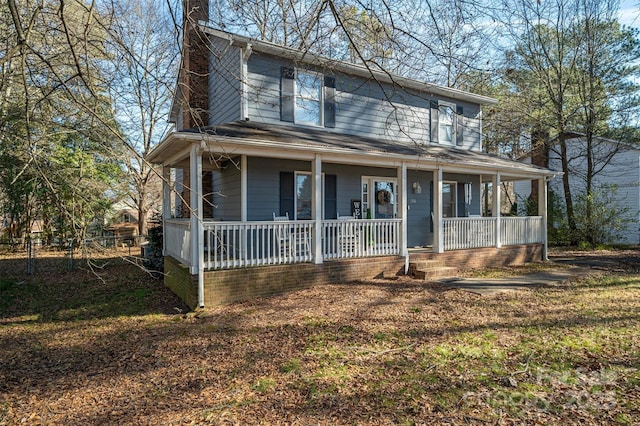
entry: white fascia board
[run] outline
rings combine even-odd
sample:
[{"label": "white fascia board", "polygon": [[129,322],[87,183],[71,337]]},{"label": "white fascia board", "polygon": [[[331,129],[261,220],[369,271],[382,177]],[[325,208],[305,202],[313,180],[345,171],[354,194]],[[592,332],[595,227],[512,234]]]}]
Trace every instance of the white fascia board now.
[{"label": "white fascia board", "polygon": [[403,88],[409,88],[430,94],[437,95],[457,100],[465,101],[482,105],[491,105],[499,103],[497,99],[435,84],[424,82],[371,69],[364,66],[331,59],[310,53],[264,41],[226,32],[207,26],[207,22],[199,21],[202,31],[219,38],[226,39],[232,44],[244,47],[250,45],[253,51],[260,52],[286,59],[317,66],[325,67],[351,75],[362,77],[368,79],[372,77],[381,82],[397,85]]}]

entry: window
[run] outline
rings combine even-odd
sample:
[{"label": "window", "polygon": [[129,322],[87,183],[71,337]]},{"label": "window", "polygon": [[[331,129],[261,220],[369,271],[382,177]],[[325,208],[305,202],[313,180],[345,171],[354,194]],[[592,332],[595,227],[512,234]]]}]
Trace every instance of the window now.
[{"label": "window", "polygon": [[295,202],[295,209],[296,213],[295,218],[297,220],[310,220],[312,217],[312,212],[311,208],[312,204],[312,193],[311,189],[312,183],[312,177],[310,173],[296,172],[295,189],[296,193]]},{"label": "window", "polygon": [[440,143],[451,144],[453,143],[453,138],[455,115],[454,106],[447,104],[440,104],[438,110],[439,115],[438,124],[438,131],[439,139],[438,137]]},{"label": "window", "polygon": [[[311,189],[313,177],[310,172],[280,172],[280,208],[279,215],[283,216],[288,214],[291,219],[304,220],[311,219],[312,215],[311,209],[312,201],[311,199],[312,195]],[[335,219],[337,211],[336,184],[337,180],[335,175],[323,174],[323,181],[321,190],[323,194],[322,200],[323,206],[323,219]]]},{"label": "window", "polygon": [[335,78],[311,71],[286,67],[281,67],[281,120],[298,124],[329,127],[335,127]]},{"label": "window", "polygon": [[442,213],[443,217],[457,217],[457,182],[450,182],[444,181],[442,187],[442,199],[443,211]]},{"label": "window", "polygon": [[295,89],[295,98],[294,123],[307,124],[318,126],[322,126],[322,118],[321,109],[322,97],[320,77],[318,74],[302,71],[296,72]]},{"label": "window", "polygon": [[431,107],[431,142],[436,143],[461,146],[464,145],[464,136],[463,134],[465,121],[462,106],[447,102],[433,100],[430,101]]}]

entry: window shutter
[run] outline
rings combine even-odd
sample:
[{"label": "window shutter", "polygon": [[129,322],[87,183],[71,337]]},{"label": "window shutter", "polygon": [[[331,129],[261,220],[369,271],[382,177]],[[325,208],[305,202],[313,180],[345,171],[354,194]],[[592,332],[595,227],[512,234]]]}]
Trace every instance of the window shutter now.
[{"label": "window shutter", "polygon": [[294,173],[292,172],[280,172],[280,210],[279,215],[284,217],[287,213],[292,220],[295,216],[294,203],[295,190]]},{"label": "window shutter", "polygon": [[294,103],[295,91],[294,87],[295,79],[295,71],[293,67],[285,67],[281,67],[280,92],[280,117],[281,121],[294,122]]},{"label": "window shutter", "polygon": [[325,183],[324,187],[325,193],[324,197],[325,197],[324,203],[325,207],[324,215],[324,219],[337,219],[337,179],[336,175],[330,175],[326,174],[325,177]]},{"label": "window shutter", "polygon": [[464,123],[463,106],[457,106],[456,111],[457,115],[456,120],[456,145],[461,147],[464,143]]},{"label": "window shutter", "polygon": [[324,76],[324,126],[328,128],[335,128],[335,77]]},{"label": "window shutter", "polygon": [[439,114],[439,110],[437,101],[431,100],[430,103],[431,117],[431,121],[430,125],[431,125],[430,133],[431,143],[439,143],[438,136]]}]

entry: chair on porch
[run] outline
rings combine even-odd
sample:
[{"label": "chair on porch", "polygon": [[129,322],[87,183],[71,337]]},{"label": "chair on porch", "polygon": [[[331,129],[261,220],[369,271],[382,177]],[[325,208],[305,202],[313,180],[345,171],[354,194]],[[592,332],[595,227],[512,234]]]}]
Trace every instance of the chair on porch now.
[{"label": "chair on porch", "polygon": [[[291,227],[287,225],[281,225],[277,224],[275,228],[274,232],[276,248],[276,252],[281,256],[291,256],[292,252],[292,248]],[[273,220],[276,222],[289,222],[289,216],[287,211],[284,216],[276,216],[276,212],[273,212]]]},{"label": "chair on porch", "polygon": [[[341,256],[353,256],[358,252],[360,239],[359,230],[357,223],[340,223],[338,226],[338,247]],[[338,220],[347,222],[356,220],[355,216],[340,216],[338,213],[337,218]]]}]

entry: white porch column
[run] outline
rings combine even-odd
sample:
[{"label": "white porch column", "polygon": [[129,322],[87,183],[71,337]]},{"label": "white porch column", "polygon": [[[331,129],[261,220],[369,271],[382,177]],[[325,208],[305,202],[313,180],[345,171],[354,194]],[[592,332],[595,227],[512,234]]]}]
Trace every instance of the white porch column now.
[{"label": "white porch column", "polygon": [[495,232],[496,234],[496,247],[499,248],[501,247],[501,225],[500,220],[501,192],[501,176],[499,173],[494,176],[492,180],[493,192],[492,216],[496,218],[495,222],[496,226]]},{"label": "white porch column", "polygon": [[316,154],[312,164],[312,219],[314,220],[313,245],[314,263],[319,264],[323,263],[322,250],[322,166],[322,155]]},{"label": "white porch column", "polygon": [[[171,169],[163,164],[162,171],[162,177],[163,199],[163,229],[165,229],[165,221],[171,218],[171,181],[170,183],[171,175]],[[167,242],[166,238],[163,238],[163,256],[167,256],[166,251]]]},{"label": "white porch column", "polygon": [[404,161],[397,170],[397,176],[399,191],[399,207],[398,211],[400,215],[401,221],[399,241],[400,254],[406,257],[408,253],[407,248],[407,210],[408,206],[407,195],[407,167]]},{"label": "white porch column", "polygon": [[240,199],[241,207],[241,221],[247,221],[248,197],[248,193],[247,172],[247,155],[241,155],[240,169],[241,173],[241,201]]},{"label": "white porch column", "polygon": [[542,178],[538,180],[538,215],[542,216],[543,248],[543,260],[548,260],[548,233],[547,214],[548,216],[547,204],[548,200],[547,199],[548,194],[547,191],[547,178]]},{"label": "white porch column", "polygon": [[202,192],[202,157],[199,149],[199,145],[195,143],[191,145],[190,156],[190,201],[191,241],[191,275],[196,274],[198,278],[198,303],[200,307],[204,307],[204,275],[203,270],[204,260],[203,241],[203,229],[201,217],[203,209]]},{"label": "white porch column", "polygon": [[440,168],[434,171],[433,182],[434,180],[434,200],[433,225],[434,229],[433,234],[433,248],[436,253],[444,253],[444,240],[442,214],[443,209],[442,202],[442,191],[443,187],[442,183],[443,177],[442,169]]}]

